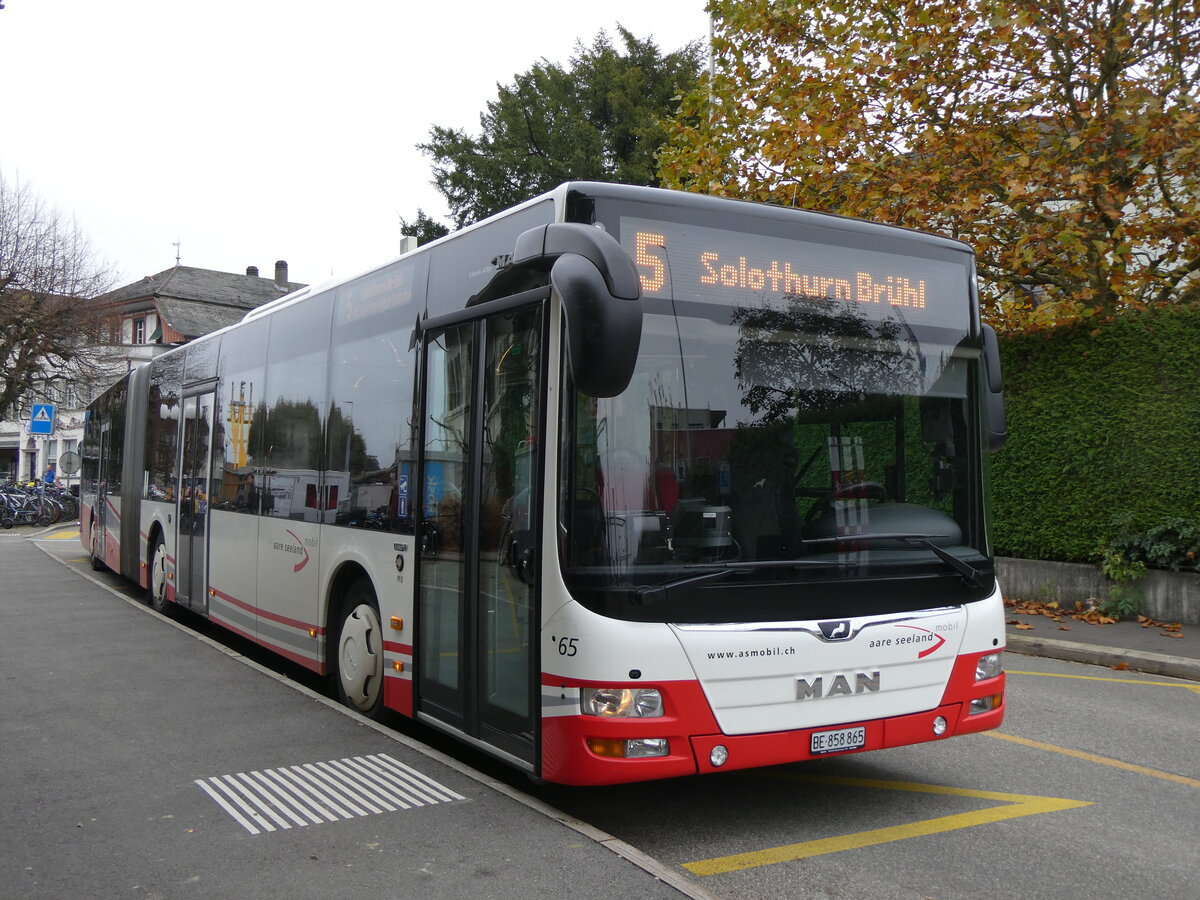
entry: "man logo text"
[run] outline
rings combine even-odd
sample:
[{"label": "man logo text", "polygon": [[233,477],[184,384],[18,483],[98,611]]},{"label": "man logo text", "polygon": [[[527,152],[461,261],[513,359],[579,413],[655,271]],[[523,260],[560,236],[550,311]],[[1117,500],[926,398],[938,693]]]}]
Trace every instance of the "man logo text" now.
[{"label": "man logo text", "polygon": [[839,673],[833,676],[827,690],[824,686],[824,676],[819,676],[810,680],[802,677],[797,677],[797,700],[820,699],[843,695],[847,696],[867,692],[878,692],[880,688],[880,672],[877,670],[869,674],[864,672],[855,672],[853,687],[847,675]]}]

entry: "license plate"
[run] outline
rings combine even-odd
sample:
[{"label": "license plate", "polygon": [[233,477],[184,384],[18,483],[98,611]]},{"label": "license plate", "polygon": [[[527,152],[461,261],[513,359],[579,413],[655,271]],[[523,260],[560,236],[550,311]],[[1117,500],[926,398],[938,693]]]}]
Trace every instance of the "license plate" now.
[{"label": "license plate", "polygon": [[815,732],[811,736],[810,752],[814,754],[822,754],[849,750],[860,749],[865,746],[865,727],[860,726],[852,728]]}]

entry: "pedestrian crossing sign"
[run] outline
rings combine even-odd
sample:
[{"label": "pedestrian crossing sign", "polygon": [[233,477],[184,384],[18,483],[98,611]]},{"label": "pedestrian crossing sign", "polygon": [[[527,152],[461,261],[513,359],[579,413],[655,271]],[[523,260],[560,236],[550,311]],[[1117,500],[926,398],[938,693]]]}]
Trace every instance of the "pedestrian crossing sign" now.
[{"label": "pedestrian crossing sign", "polygon": [[53,404],[33,404],[29,433],[35,435],[53,435],[55,408]]}]

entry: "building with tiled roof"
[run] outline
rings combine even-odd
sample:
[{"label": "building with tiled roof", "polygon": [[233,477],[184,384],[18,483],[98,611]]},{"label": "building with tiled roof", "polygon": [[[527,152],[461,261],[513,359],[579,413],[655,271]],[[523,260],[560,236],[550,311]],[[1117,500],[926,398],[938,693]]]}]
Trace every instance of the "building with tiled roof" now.
[{"label": "building with tiled roof", "polygon": [[[65,380],[48,384],[39,396],[25,398],[17,421],[0,421],[0,479],[14,477],[30,481],[45,471],[48,463],[79,447],[84,422],[83,407],[119,375],[176,346],[238,322],[248,311],[305,286],[288,280],[288,265],[282,260],[275,264],[274,278],[259,276],[257,267],[250,266],[244,275],[179,265],[123,286],[95,299],[112,323],[108,343],[94,348],[98,367],[112,372],[111,380],[84,385]],[[28,416],[32,403],[49,403],[55,406],[53,433],[44,437],[31,434]],[[65,472],[60,480],[75,483]]]},{"label": "building with tiled roof", "polygon": [[130,348],[128,359],[130,366],[147,361],[172,346],[186,342],[239,321],[248,311],[305,286],[288,280],[287,262],[280,261],[275,264],[275,278],[259,277],[257,267],[252,266],[242,275],[180,265],[124,286],[97,298],[97,303],[112,311],[113,342]]}]

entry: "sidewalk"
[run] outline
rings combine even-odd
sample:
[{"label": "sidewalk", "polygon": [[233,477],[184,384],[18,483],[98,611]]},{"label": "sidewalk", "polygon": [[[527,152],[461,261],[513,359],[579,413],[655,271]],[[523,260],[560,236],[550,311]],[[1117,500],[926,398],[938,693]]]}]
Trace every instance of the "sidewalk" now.
[{"label": "sidewalk", "polygon": [[[1178,632],[1169,632],[1153,625],[1146,627],[1134,620],[1124,620],[1114,624],[1098,625],[1077,621],[1065,615],[1060,623],[1044,616],[1019,613],[1006,607],[1007,635],[1007,650],[1012,653],[1046,657],[1200,681],[1200,626],[1184,626]],[[1182,637],[1169,637],[1171,633],[1181,633]],[[1017,623],[1032,627],[1020,628]]]}]

